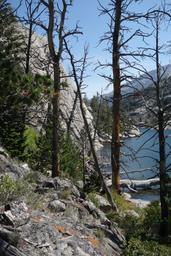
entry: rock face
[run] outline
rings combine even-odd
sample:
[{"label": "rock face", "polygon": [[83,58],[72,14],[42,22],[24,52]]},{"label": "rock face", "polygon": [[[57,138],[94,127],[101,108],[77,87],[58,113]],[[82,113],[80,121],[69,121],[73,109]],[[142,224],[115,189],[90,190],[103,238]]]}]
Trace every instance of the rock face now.
[{"label": "rock face", "polygon": [[[57,178],[53,179],[42,176],[42,177],[38,183],[35,193],[41,193],[40,197],[42,201],[42,206],[35,209],[25,203],[25,199],[12,202],[4,207],[4,209],[1,208],[0,219],[0,239],[2,238],[4,242],[15,248],[24,255],[29,256],[58,256],[89,256],[93,255],[100,256],[117,256],[121,255],[122,247],[124,239],[116,224],[110,221],[101,210],[94,205],[91,201],[82,199],[80,198],[80,194],[77,187],[74,186],[70,180]],[[2,236],[4,232],[8,233],[8,236]],[[13,237],[17,237],[13,243],[11,243]],[[100,196],[99,199],[104,205],[104,202]],[[5,225],[4,224],[4,219],[6,220]]]},{"label": "rock face", "polygon": [[[80,104],[79,99],[77,96],[77,90],[75,85],[72,80],[73,79],[68,78],[64,78],[62,82],[60,97],[60,102],[61,126],[66,130],[68,122],[72,115],[72,121],[70,125],[70,132],[75,139],[80,142],[81,133],[83,133],[84,129],[84,124],[80,108]],[[43,37],[33,32],[32,38],[31,55],[30,63],[31,71],[34,73],[38,73],[42,75],[50,75],[53,79],[52,74],[53,74],[52,65],[50,64],[49,51],[47,44],[47,39],[44,35]],[[29,121],[31,118],[31,125],[37,129],[37,130],[41,130],[42,126],[45,122],[49,105],[48,103],[52,101],[45,95],[42,99],[38,106],[32,106],[31,111],[29,114]],[[84,103],[84,108],[88,123],[93,136],[94,132],[93,117],[91,113]],[[27,28],[21,26],[21,30],[24,34],[27,41],[28,33]],[[103,145],[99,144],[98,135],[94,144],[97,150]],[[64,76],[66,76],[65,72],[61,66]],[[72,109],[75,104],[74,110]]]}]

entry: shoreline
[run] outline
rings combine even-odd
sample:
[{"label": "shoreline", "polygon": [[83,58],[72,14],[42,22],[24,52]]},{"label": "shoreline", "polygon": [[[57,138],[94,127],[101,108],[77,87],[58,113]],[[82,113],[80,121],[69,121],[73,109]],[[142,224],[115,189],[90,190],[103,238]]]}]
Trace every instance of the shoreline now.
[{"label": "shoreline", "polygon": [[[140,137],[142,134],[140,130],[140,129],[144,128],[145,129],[152,130],[156,130],[156,128],[146,127],[145,125],[141,125],[139,126],[133,126],[132,128],[129,132],[125,132],[122,134],[120,134],[120,138],[121,140],[132,138]],[[111,143],[112,137],[111,139],[111,135],[105,134],[103,136],[99,137],[99,140],[102,145],[106,143]],[[164,130],[167,131],[165,130],[171,131],[171,125],[167,125]]]},{"label": "shoreline", "polygon": [[137,192],[139,193],[123,193],[124,198],[129,202],[133,203],[136,206],[140,208],[144,208],[151,204],[152,203],[156,201],[159,201],[160,200],[160,196],[159,191],[153,191],[149,190],[151,191],[141,191],[141,193]]},{"label": "shoreline", "polygon": [[[139,187],[136,188],[136,191],[134,187],[130,186],[131,182],[129,179],[129,183],[126,179],[121,180],[121,186],[122,190],[121,194],[125,199],[125,200],[134,204],[138,207],[143,208],[147,207],[150,203],[157,201],[159,201],[160,197],[160,193],[159,190],[158,185],[149,186],[151,185],[149,184],[155,184],[152,182],[157,182],[158,184],[158,178],[154,179],[144,180],[133,180],[131,181],[137,183]],[[106,183],[109,188],[111,188],[111,187],[112,182],[110,178],[106,179]],[[145,184],[146,184],[147,182],[148,186],[140,187],[140,185]]]}]

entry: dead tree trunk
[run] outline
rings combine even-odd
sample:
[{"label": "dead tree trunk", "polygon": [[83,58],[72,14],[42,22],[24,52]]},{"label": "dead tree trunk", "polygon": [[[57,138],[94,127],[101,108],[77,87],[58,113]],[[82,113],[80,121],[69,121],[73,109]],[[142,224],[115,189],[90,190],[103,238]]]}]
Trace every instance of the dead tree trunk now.
[{"label": "dead tree trunk", "polygon": [[100,99],[98,107],[97,116],[95,121],[94,130],[93,141],[95,141],[98,130],[99,121],[100,117],[100,114],[102,102],[102,94],[101,92]]},{"label": "dead tree trunk", "polygon": [[169,213],[168,204],[166,200],[167,194],[167,181],[166,162],[165,141],[164,129],[163,122],[164,121],[163,117],[163,113],[161,110],[158,114],[158,118],[159,128],[158,132],[159,144],[159,163],[160,181],[160,193],[161,211],[161,220],[162,220],[160,228],[160,232],[161,236],[167,237],[168,235],[168,221]]},{"label": "dead tree trunk", "polygon": [[[57,1],[53,0],[48,0],[47,2],[44,0],[40,0],[40,1],[48,12],[48,27],[41,22],[38,22],[38,25],[42,27],[46,31],[48,39],[48,45],[50,54],[51,62],[53,66],[53,73],[54,87],[52,103],[53,107],[53,130],[52,135],[53,133],[52,144],[52,177],[60,176],[60,118],[60,103],[59,101],[60,97],[61,83],[62,75],[61,66],[60,68],[61,62],[62,54],[64,50],[63,48],[64,44],[64,39],[70,36],[81,32],[78,31],[78,26],[72,30],[65,31],[65,22],[68,6],[72,6],[72,0],[68,1],[64,0],[61,1],[61,5],[59,5]],[[54,15],[58,15],[57,17]]]},{"label": "dead tree trunk", "polygon": [[60,70],[59,63],[54,63],[54,92],[52,101],[53,109],[53,130],[52,149],[52,177],[60,176],[60,154],[59,156],[60,149],[60,145],[59,124],[59,109],[60,109],[59,105],[60,87]]},{"label": "dead tree trunk", "polygon": [[121,92],[121,88],[120,67],[119,61],[120,55],[120,49],[119,40],[120,36],[121,16],[121,5],[122,1],[120,0],[116,0],[115,3],[115,21],[114,30],[112,34],[113,47],[112,56],[112,60],[113,82],[113,116],[112,135],[111,152],[112,174],[112,186],[114,190],[116,190],[119,194],[120,188],[120,110]]},{"label": "dead tree trunk", "polygon": [[156,68],[156,78],[154,79],[147,71],[143,66],[142,70],[151,83],[154,87],[155,93],[154,99],[152,99],[153,103],[152,102],[150,106],[149,99],[146,102],[144,99],[147,110],[153,115],[155,123],[153,124],[153,128],[157,129],[158,137],[158,145],[159,143],[158,149],[159,159],[158,163],[160,180],[160,194],[161,212],[161,216],[160,235],[165,238],[168,237],[169,227],[169,208],[167,198],[168,194],[168,190],[167,185],[168,187],[167,166],[166,162],[167,156],[166,149],[165,132],[165,128],[168,118],[166,110],[168,105],[165,102],[165,98],[164,91],[167,84],[163,82],[165,71],[167,70],[160,65],[160,54],[163,47],[159,43],[159,38],[160,27],[161,23],[164,18],[164,15],[169,15],[166,13],[156,9],[153,13],[152,17],[148,16],[152,26],[155,40],[155,47],[150,49],[151,53],[147,56],[154,60]]},{"label": "dead tree trunk", "polygon": [[164,114],[161,99],[161,76],[160,72],[159,51],[160,48],[159,43],[159,28],[160,16],[158,13],[155,19],[156,38],[155,36],[156,42],[156,48],[155,50],[156,60],[157,80],[155,86],[156,84],[156,99],[158,110],[157,116],[158,120],[158,130],[159,150],[159,164],[160,184],[160,192],[161,212],[161,221],[160,232],[161,236],[167,237],[168,235],[168,205],[166,201],[167,193],[167,188],[166,179],[167,173],[166,162],[165,139],[164,128],[165,130],[164,119]]},{"label": "dead tree trunk", "polygon": [[[60,122],[59,117],[59,98],[60,94],[61,76],[60,64],[62,52],[63,52],[63,36],[66,11],[67,11],[67,5],[65,0],[62,1],[62,9],[58,10],[60,21],[58,24],[59,25],[55,24],[55,12],[54,1],[52,0],[48,0],[48,2],[41,0],[41,3],[45,6],[48,11],[48,28],[47,28],[41,24],[44,30],[45,29],[47,33],[49,50],[51,59],[53,66],[53,71],[54,89],[52,102],[53,110],[53,130],[52,135],[53,133],[52,140],[52,177],[60,176],[60,141],[59,126]],[[58,50],[56,53],[54,38],[55,28],[58,32],[57,36]]]},{"label": "dead tree trunk", "polygon": [[53,108],[53,130],[52,135],[53,133],[52,140],[52,177],[55,177],[60,175],[60,167],[59,150],[60,148],[59,143],[59,137],[60,139],[59,132],[59,106],[60,84],[60,60],[62,52],[62,43],[61,39],[62,35],[62,30],[64,25],[66,9],[65,5],[61,15],[60,28],[58,34],[59,47],[58,48],[58,53],[55,52],[55,45],[53,36],[54,36],[55,23],[55,18],[54,1],[50,0],[48,1],[49,21],[47,33],[48,37],[48,44],[51,58],[53,62],[53,69],[54,77],[53,75],[54,85],[54,90],[52,102]]},{"label": "dead tree trunk", "polygon": [[31,22],[29,26],[29,30],[28,41],[27,48],[26,52],[27,50],[26,55],[26,62],[25,73],[28,74],[30,70],[30,57],[31,45],[32,37],[33,29],[33,25]]},{"label": "dead tree trunk", "polygon": [[30,71],[30,59],[32,54],[31,47],[33,42],[32,41],[32,37],[34,30],[34,25],[36,21],[39,17],[41,14],[41,12],[38,13],[39,8],[40,4],[40,1],[36,3],[34,0],[24,0],[25,7],[26,11],[25,17],[18,17],[19,21],[27,25],[28,25],[28,34],[26,37],[27,42],[26,45],[26,51],[25,68],[25,72],[27,75]]},{"label": "dead tree trunk", "polygon": [[86,116],[85,112],[85,108],[83,102],[81,91],[81,86],[83,82],[84,73],[86,65],[87,54],[87,50],[85,50],[85,52],[84,56],[82,60],[82,68],[81,72],[80,79],[78,79],[77,72],[75,65],[74,57],[73,56],[65,40],[65,46],[68,53],[70,57],[71,65],[72,67],[74,80],[76,84],[77,88],[78,96],[80,103],[80,107],[82,115],[83,120],[84,122],[85,130],[87,134],[94,162],[95,166],[95,168],[100,178],[102,185],[103,189],[104,189],[107,196],[108,200],[111,205],[113,209],[113,210],[117,211],[118,210],[116,205],[113,200],[110,192],[105,182],[103,175],[99,166],[97,157],[92,138],[91,133],[88,122]]},{"label": "dead tree trunk", "polygon": [[[138,21],[145,16],[141,13],[132,13],[132,9],[135,4],[142,1],[138,0],[109,0],[107,7],[105,7],[99,3],[101,8],[101,15],[106,14],[109,18],[108,27],[108,31],[104,35],[100,41],[101,42],[107,41],[107,48],[108,52],[112,55],[111,62],[103,63],[98,66],[109,68],[110,66],[112,70],[112,75],[102,75],[113,87],[113,106],[112,110],[113,114],[112,135],[111,148],[111,154],[112,176],[112,187],[116,192],[120,193],[120,141],[121,111],[121,100],[122,96],[121,92],[122,82],[130,80],[130,75],[126,72],[130,69],[134,68],[134,63],[136,58],[144,56],[143,50],[136,49],[132,50],[129,46],[130,41],[136,38],[140,37],[144,38],[146,35],[142,30],[141,22]],[[138,23],[138,28],[134,30],[132,27],[132,22]]]},{"label": "dead tree trunk", "polygon": [[76,109],[76,106],[78,98],[78,93],[76,90],[75,95],[75,96],[72,109],[70,114],[69,119],[67,123],[67,135],[69,135],[72,121],[73,121],[75,109]]}]

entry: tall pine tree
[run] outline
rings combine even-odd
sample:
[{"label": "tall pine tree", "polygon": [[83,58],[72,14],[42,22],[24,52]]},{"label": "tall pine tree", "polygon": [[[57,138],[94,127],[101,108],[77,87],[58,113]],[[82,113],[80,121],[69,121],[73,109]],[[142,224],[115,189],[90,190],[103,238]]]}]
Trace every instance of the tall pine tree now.
[{"label": "tall pine tree", "polygon": [[12,156],[16,156],[19,152],[22,152],[24,125],[21,121],[22,117],[21,110],[20,87],[22,70],[19,64],[21,61],[21,51],[22,39],[16,27],[16,21],[14,16],[12,12],[12,8],[10,6],[6,1],[0,0],[0,58],[0,134],[1,144],[10,152]]}]

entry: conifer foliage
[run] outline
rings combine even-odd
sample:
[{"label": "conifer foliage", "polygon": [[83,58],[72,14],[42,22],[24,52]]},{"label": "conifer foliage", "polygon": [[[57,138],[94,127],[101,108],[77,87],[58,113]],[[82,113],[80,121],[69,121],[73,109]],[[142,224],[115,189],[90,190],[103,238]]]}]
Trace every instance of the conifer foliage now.
[{"label": "conifer foliage", "polygon": [[23,146],[23,138],[24,126],[23,122],[19,122],[22,120],[21,107],[22,109],[21,102],[22,95],[20,90],[21,78],[21,68],[19,64],[21,60],[22,38],[18,32],[16,28],[16,21],[13,15],[12,10],[10,6],[6,1],[0,0],[0,24],[1,22],[0,31],[0,114],[0,136],[2,145],[6,147],[8,151],[10,151],[12,156],[16,156],[18,153],[23,151],[22,144]]},{"label": "conifer foliage", "polygon": [[0,71],[0,142],[2,146],[6,148],[12,157],[17,157],[22,160],[25,160],[24,150],[26,145],[25,142],[25,131],[27,123],[26,118],[27,111],[28,107],[39,99],[41,92],[42,86],[48,79],[39,75],[25,74],[24,69],[22,65],[24,53],[24,42],[25,38],[21,32],[20,26],[18,25],[12,9],[10,5],[7,1],[0,0]]}]

